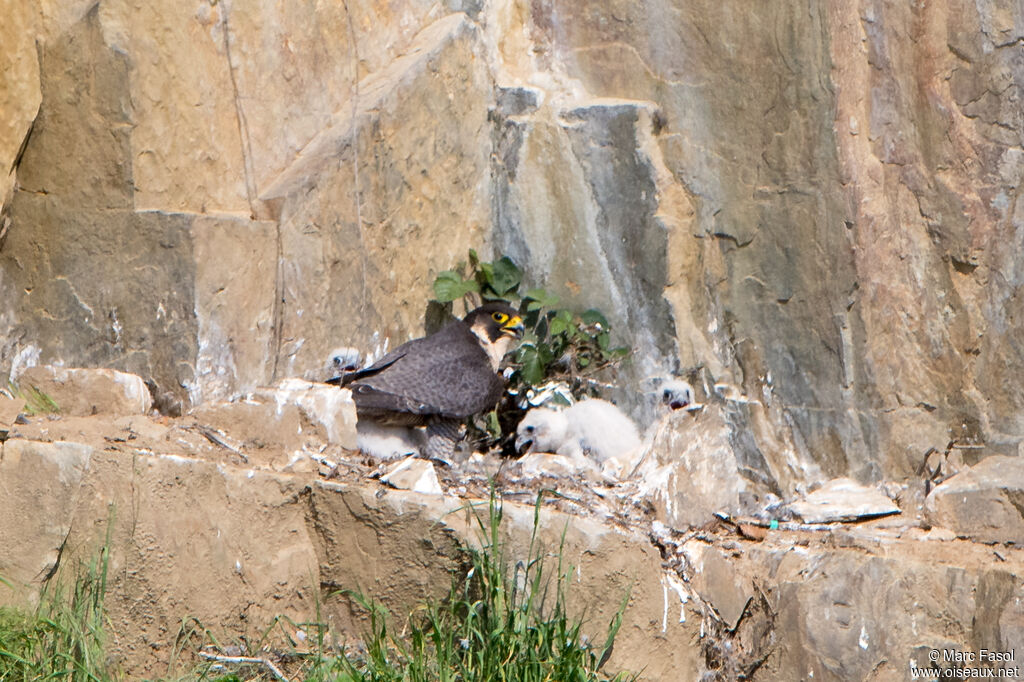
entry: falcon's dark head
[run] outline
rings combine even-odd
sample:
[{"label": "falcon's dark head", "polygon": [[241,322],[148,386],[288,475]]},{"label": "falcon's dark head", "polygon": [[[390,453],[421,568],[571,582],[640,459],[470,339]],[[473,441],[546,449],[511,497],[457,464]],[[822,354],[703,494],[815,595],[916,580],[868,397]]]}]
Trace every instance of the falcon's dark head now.
[{"label": "falcon's dark head", "polygon": [[469,313],[463,320],[478,338],[481,345],[490,357],[492,365],[496,370],[502,358],[507,351],[513,338],[518,339],[522,337],[524,330],[523,322],[518,312],[506,303],[492,302],[479,307]]}]

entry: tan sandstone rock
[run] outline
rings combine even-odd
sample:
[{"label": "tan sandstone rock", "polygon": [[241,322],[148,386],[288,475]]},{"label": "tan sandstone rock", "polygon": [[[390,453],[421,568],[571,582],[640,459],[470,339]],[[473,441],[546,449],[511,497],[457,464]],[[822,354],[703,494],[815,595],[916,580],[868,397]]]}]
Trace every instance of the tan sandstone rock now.
[{"label": "tan sandstone rock", "polygon": [[325,445],[335,445],[351,450],[357,449],[355,405],[348,390],[325,384],[318,384],[298,379],[287,379],[272,387],[263,387],[234,401],[204,403],[194,410],[193,414],[200,423],[219,430],[247,448],[256,448],[276,457],[291,457],[297,451],[310,448],[314,451]]},{"label": "tan sandstone rock", "polygon": [[0,247],[3,243],[4,233],[9,226],[6,220],[6,208],[13,194],[16,178],[16,163],[37,112],[41,100],[38,56],[33,38],[37,27],[35,8],[32,3],[9,1],[4,3],[2,10],[5,18],[0,31],[0,73],[4,74],[0,90],[0,147]]},{"label": "tan sandstone rock", "polygon": [[486,111],[491,94],[476,27],[459,13],[435,21],[416,36],[406,53],[360,82],[358,107],[343,108],[259,196],[270,214],[281,222],[282,288],[288,294],[281,310],[281,343],[276,361],[281,373],[298,376],[320,368],[331,350],[341,343],[380,353],[389,339],[392,347],[422,333],[423,315],[436,273],[453,266],[471,248],[487,245],[489,136]]},{"label": "tan sandstone rock", "polygon": [[[61,558],[79,501],[82,481],[88,472],[93,448],[73,443],[42,443],[11,438],[0,445],[0,548],[0,576],[18,586],[31,584],[35,589],[51,576]],[[17,591],[14,598],[22,599],[27,595]]]},{"label": "tan sandstone rock", "polygon": [[941,483],[930,493],[925,502],[926,517],[932,525],[950,530],[958,535],[983,542],[1024,544],[1024,460],[1019,457],[992,456]]},{"label": "tan sandstone rock", "polygon": [[40,391],[55,402],[60,413],[69,416],[87,416],[97,414],[123,416],[149,413],[153,400],[149,390],[141,378],[135,375],[108,369],[70,368],[45,365],[26,369],[17,378],[19,384]]}]

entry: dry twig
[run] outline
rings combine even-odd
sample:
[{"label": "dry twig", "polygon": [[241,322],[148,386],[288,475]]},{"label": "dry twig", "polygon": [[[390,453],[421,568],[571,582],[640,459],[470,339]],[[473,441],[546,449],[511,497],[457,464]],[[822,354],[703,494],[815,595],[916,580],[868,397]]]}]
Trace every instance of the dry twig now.
[{"label": "dry twig", "polygon": [[283,682],[291,682],[271,660],[264,658],[240,656],[227,656],[200,651],[199,656],[207,660],[225,663],[242,664],[261,665],[266,667],[275,677]]}]

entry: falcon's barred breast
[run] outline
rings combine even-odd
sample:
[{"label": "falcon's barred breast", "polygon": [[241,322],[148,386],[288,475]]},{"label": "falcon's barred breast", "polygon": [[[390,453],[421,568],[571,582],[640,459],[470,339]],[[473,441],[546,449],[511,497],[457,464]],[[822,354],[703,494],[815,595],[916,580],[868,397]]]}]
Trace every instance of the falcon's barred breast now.
[{"label": "falcon's barred breast", "polygon": [[462,320],[454,321],[433,335],[407,342],[367,368],[344,376],[340,383],[351,388],[359,417],[387,424],[419,425],[426,424],[428,428],[427,455],[444,459],[451,456],[460,422],[466,418],[495,407],[504,389],[504,384],[497,372],[501,359],[510,348],[511,341],[522,336],[522,321],[517,311],[505,303],[488,303],[472,311]]}]

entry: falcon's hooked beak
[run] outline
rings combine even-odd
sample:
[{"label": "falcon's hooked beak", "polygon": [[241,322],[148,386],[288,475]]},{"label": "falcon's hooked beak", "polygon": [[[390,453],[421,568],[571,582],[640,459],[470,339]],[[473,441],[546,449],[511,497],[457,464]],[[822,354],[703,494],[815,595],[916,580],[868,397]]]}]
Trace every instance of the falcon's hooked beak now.
[{"label": "falcon's hooked beak", "polygon": [[503,334],[515,337],[517,339],[521,339],[525,331],[525,328],[521,317],[517,315],[513,315],[502,325],[501,330]]}]

